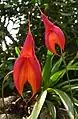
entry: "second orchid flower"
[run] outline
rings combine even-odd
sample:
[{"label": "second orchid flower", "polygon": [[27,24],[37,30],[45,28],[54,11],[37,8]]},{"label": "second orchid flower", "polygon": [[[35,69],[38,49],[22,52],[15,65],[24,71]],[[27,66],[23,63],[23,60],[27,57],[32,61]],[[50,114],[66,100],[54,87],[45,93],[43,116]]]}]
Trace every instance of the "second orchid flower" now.
[{"label": "second orchid flower", "polygon": [[61,49],[62,50],[64,51],[65,42],[65,38],[64,34],[60,28],[55,25],[50,21],[48,19],[46,15],[42,12],[40,8],[39,9],[41,14],[45,29],[45,42],[47,49],[54,53],[56,55],[58,55],[55,49],[55,45],[57,44]]}]

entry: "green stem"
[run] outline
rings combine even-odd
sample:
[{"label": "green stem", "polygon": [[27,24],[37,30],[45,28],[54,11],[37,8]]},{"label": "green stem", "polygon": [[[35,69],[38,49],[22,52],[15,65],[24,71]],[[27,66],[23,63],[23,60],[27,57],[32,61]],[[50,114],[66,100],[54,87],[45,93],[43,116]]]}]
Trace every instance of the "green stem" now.
[{"label": "green stem", "polygon": [[6,80],[7,80],[9,76],[13,71],[10,71],[4,78],[4,79],[2,83],[2,99],[4,110],[6,117],[6,119],[8,119],[7,113],[5,109],[5,105],[4,98],[4,84]]},{"label": "green stem", "polygon": [[73,94],[71,89],[71,85],[68,73],[67,65],[65,59],[63,55],[62,51],[61,49],[61,54],[64,65],[66,69],[66,74],[69,85],[70,92],[71,96],[71,99],[73,103],[74,115],[74,119],[75,119],[75,110],[74,103]]},{"label": "green stem", "polygon": [[28,27],[30,33],[30,14],[28,12]]}]

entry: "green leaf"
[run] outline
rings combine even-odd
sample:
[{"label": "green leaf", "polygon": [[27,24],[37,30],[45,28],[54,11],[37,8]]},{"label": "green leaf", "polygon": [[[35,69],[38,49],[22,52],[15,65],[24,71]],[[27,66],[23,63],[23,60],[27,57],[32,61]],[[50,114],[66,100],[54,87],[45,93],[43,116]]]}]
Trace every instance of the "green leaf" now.
[{"label": "green leaf", "polygon": [[53,56],[49,55],[48,54],[46,61],[45,65],[44,65],[42,74],[43,76],[43,81],[44,87],[46,87],[48,82],[50,78],[51,70],[52,66],[52,62],[54,55]]},{"label": "green leaf", "polygon": [[52,102],[48,100],[46,100],[46,102],[50,115],[52,119],[56,119],[56,109]]},{"label": "green leaf", "polygon": [[[78,90],[78,85],[77,84],[73,84],[72,86],[71,84],[71,90],[76,90],[74,91]],[[70,87],[69,84],[62,87],[62,89],[66,91],[70,91]]]},{"label": "green leaf", "polygon": [[71,66],[74,62],[74,59],[70,61],[67,66]]},{"label": "green leaf", "polygon": [[[78,54],[76,54],[76,56],[68,63],[67,67],[71,66],[72,64],[74,65],[75,63],[74,62],[78,58]],[[74,64],[73,64],[74,63]]]},{"label": "green leaf", "polygon": [[73,64],[73,66],[77,66],[78,68],[78,62],[77,62]]},{"label": "green leaf", "polygon": [[62,62],[62,56],[54,65],[51,71],[51,75],[52,75],[57,71],[58,71],[60,66]]},{"label": "green leaf", "polygon": [[47,90],[46,90],[43,92],[42,93],[40,97],[36,103],[35,104],[31,114],[27,119],[37,119],[39,115],[41,110],[46,98],[47,94]]},{"label": "green leaf", "polygon": [[20,49],[17,47],[15,47],[15,50],[18,57],[20,54]]},{"label": "green leaf", "polygon": [[78,107],[78,101],[75,97],[74,99],[73,97],[75,105]]},{"label": "green leaf", "polygon": [[[66,81],[65,81],[57,85],[57,88],[62,87],[69,84],[68,80]],[[72,79],[71,78],[70,83],[78,83],[78,79]]]},{"label": "green leaf", "polygon": [[73,104],[69,97],[65,92],[58,90],[50,88],[48,88],[49,93],[50,92],[53,92],[53,90],[56,94],[57,95],[59,96],[67,111],[69,115],[70,119],[74,119],[74,109]]},{"label": "green leaf", "polygon": [[76,66],[72,65],[72,66],[66,68],[69,70],[78,70],[78,66]]},{"label": "green leaf", "polygon": [[50,85],[54,85],[55,84],[62,78],[66,71],[65,70],[64,68],[63,70],[61,70],[53,74],[50,78]]},{"label": "green leaf", "polygon": [[72,59],[74,60],[72,60],[68,63],[67,68],[69,70],[78,70],[78,62],[75,62],[74,64],[75,59],[77,59],[78,58],[78,54]]}]

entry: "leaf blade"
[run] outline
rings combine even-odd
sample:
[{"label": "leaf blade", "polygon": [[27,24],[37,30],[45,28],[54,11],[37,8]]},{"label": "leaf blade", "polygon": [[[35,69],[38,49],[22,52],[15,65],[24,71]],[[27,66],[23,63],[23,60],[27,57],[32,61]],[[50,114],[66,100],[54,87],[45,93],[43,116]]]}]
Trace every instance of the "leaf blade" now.
[{"label": "leaf blade", "polygon": [[68,95],[64,92],[56,89],[48,88],[48,91],[53,92],[54,91],[60,98],[66,109],[69,115],[70,119],[74,119],[74,111],[73,104]]},{"label": "leaf blade", "polygon": [[39,99],[35,104],[31,114],[27,119],[37,119],[39,115],[41,110],[46,98],[47,94],[47,90],[45,90],[41,95]]},{"label": "leaf blade", "polygon": [[54,105],[51,101],[47,100],[46,102],[50,115],[52,119],[56,119],[56,109]]}]

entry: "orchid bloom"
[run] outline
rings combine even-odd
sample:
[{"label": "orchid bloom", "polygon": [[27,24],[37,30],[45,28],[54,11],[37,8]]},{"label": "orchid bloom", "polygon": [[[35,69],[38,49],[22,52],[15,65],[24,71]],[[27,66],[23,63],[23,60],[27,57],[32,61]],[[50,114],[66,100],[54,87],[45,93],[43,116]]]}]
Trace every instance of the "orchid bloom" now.
[{"label": "orchid bloom", "polygon": [[48,20],[47,16],[44,14],[43,13],[39,7],[39,9],[41,14],[45,29],[45,42],[47,49],[48,49],[56,55],[58,55],[55,49],[55,45],[57,44],[61,49],[62,50],[64,51],[65,39],[65,37],[61,29]]},{"label": "orchid bloom", "polygon": [[24,45],[21,51],[20,55],[15,62],[14,67],[13,73],[13,77],[16,88],[20,95],[22,95],[23,90],[24,86],[25,83],[27,82],[31,85],[33,93],[32,97],[35,93],[36,95],[36,93],[40,87],[42,78],[41,69],[39,62],[35,54],[34,47],[34,42],[33,37],[30,30],[30,26],[29,29],[26,39],[25,40],[25,41]]}]

